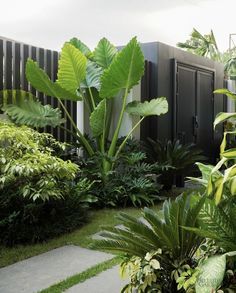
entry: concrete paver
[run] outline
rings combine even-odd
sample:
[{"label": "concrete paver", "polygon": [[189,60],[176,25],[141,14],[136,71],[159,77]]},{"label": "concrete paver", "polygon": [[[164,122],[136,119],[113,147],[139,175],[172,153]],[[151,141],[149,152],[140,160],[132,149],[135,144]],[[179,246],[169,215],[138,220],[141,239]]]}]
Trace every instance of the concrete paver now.
[{"label": "concrete paver", "polygon": [[72,245],[68,245],[60,248],[55,249],[37,256],[32,257],[9,266],[0,269],[0,293],[32,293],[37,292],[67,278],[68,277],[81,272],[97,264],[107,260],[113,257],[113,255],[105,253],[87,249]]},{"label": "concrete paver", "polygon": [[89,279],[82,283],[80,283],[72,287],[65,291],[65,293],[85,293],[83,292],[90,293],[120,293],[122,288],[128,283],[128,280],[123,280],[120,278],[118,270],[119,270],[119,266],[116,266],[103,272],[94,277]]}]

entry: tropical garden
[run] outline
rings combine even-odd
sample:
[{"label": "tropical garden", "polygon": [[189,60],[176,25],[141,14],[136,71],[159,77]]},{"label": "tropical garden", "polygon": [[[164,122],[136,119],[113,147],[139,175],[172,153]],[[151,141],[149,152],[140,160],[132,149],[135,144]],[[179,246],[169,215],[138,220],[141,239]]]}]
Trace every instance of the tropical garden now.
[{"label": "tropical garden", "polygon": [[[42,104],[32,93],[21,90],[5,90],[1,92],[3,102],[2,107],[4,115],[0,122],[0,213],[1,251],[9,252],[20,245],[38,245],[49,242],[60,235],[64,236],[54,244],[73,242],[74,231],[89,222],[98,212],[97,224],[106,224],[100,219],[108,213],[113,225],[101,227],[100,235],[102,239],[91,241],[83,239],[83,233],[79,234],[81,238],[76,240],[78,244],[85,244],[91,248],[119,254],[121,276],[127,279],[127,284],[121,292],[194,292],[199,293],[222,292],[236,292],[236,172],[235,123],[236,113],[219,113],[215,118],[214,127],[227,122],[230,127],[225,129],[220,148],[219,159],[216,165],[210,165],[199,149],[193,144],[182,145],[179,140],[163,142],[149,138],[145,141],[137,141],[132,135],[146,117],[165,115],[168,110],[168,105],[165,97],[158,97],[146,102],[135,101],[129,102],[128,98],[134,86],[140,82],[144,72],[144,55],[135,37],[119,51],[105,38],[101,39],[93,52],[80,40],[74,38],[64,44],[60,56],[56,82],[50,79],[45,71],[33,60],[29,59],[26,65],[26,75],[29,82],[34,89],[57,100],[59,104],[58,108],[48,104]],[[77,125],[63,102],[66,100],[83,102],[89,117],[89,133],[85,134]],[[65,119],[69,119],[74,130],[66,129],[74,138],[72,142],[59,142],[50,134],[42,132],[43,127],[61,127]],[[179,176],[188,177],[196,187],[181,193],[172,187]],[[135,123],[125,137],[119,137],[125,113],[135,118]],[[210,37],[205,39],[215,46],[209,45],[209,50],[214,56],[218,52],[213,32]],[[236,100],[236,94],[225,89],[218,89],[215,93],[224,93],[231,99]],[[114,119],[115,114],[114,101],[119,101],[118,119]],[[187,43],[188,49],[193,49],[192,39]],[[32,255],[31,251],[26,257]]]}]

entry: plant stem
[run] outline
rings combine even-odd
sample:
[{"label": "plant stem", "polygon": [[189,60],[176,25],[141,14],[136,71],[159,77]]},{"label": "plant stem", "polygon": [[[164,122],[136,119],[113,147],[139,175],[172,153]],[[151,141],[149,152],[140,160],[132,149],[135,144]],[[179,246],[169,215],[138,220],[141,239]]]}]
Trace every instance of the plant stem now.
[{"label": "plant stem", "polygon": [[132,134],[135,129],[139,126],[144,119],[146,117],[142,117],[129,132],[119,147],[115,155],[115,161],[118,157],[118,156],[125,145],[127,141]]},{"label": "plant stem", "polygon": [[90,156],[94,154],[94,151],[89,143],[85,138],[78,128],[76,124],[69,113],[64,105],[60,99],[58,97],[58,100],[61,106],[65,112],[72,125],[76,131],[80,140],[83,144],[86,150]]},{"label": "plant stem", "polygon": [[[127,97],[128,97],[128,88],[126,88],[123,98],[122,108],[120,114],[116,129],[115,130],[110,147],[109,146],[108,155],[109,157],[113,157],[115,152],[117,140],[118,140],[118,137],[122,122],[125,110]],[[110,162],[106,161],[104,168],[104,172],[105,174],[111,169],[112,165]]]},{"label": "plant stem", "polygon": [[105,101],[105,106],[103,126],[103,131],[100,143],[101,143],[101,151],[103,155],[102,162],[102,168],[103,180],[105,183],[106,175],[106,168],[107,162],[105,158],[104,159],[105,151],[105,146],[106,130],[106,124],[107,108],[107,101]]},{"label": "plant stem", "polygon": [[93,95],[90,87],[88,88],[91,100],[93,109],[92,109],[93,111],[96,107]]},{"label": "plant stem", "polygon": [[61,125],[58,125],[58,127],[67,132],[71,134],[74,138],[78,139],[78,137],[73,131],[69,130],[65,127]]}]

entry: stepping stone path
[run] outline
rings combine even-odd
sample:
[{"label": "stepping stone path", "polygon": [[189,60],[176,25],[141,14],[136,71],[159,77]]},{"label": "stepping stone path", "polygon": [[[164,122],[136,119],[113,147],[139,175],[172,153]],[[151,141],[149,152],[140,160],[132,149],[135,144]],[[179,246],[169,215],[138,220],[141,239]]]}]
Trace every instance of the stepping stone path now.
[{"label": "stepping stone path", "polygon": [[116,266],[111,269],[104,271],[96,276],[76,285],[65,291],[65,293],[82,293],[86,292],[87,293],[120,293],[122,288],[127,284],[127,280],[121,280],[120,276],[119,275],[119,266]]},{"label": "stepping stone path", "polygon": [[[0,269],[0,293],[35,293],[64,280],[69,277],[82,272],[93,266],[110,259],[114,256],[110,254],[83,248],[73,245],[69,245],[67,246],[61,247],[31,258],[27,259],[6,267]],[[118,265],[101,273],[100,274],[74,286],[65,291],[67,293],[119,293],[127,282],[127,280],[121,280],[118,271]],[[104,239],[97,233],[91,236],[92,239]],[[139,220],[149,225],[142,217]],[[124,227],[122,225],[118,225],[119,229]]]},{"label": "stepping stone path", "polygon": [[[87,249],[72,245],[68,245],[60,248],[55,249],[37,256],[32,257],[9,266],[0,269],[0,293],[35,293],[71,276],[79,273],[101,262],[111,259],[113,255],[106,253],[96,251]],[[73,291],[79,293],[86,292],[84,291]],[[105,279],[104,284],[106,283],[107,279]],[[87,293],[91,293],[88,290]],[[114,291],[109,291],[110,293]]]}]

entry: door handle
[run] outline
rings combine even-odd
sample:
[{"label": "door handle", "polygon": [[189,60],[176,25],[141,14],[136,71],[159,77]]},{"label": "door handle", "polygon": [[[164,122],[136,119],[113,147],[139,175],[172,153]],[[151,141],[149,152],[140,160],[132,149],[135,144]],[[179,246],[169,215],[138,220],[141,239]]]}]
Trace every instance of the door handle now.
[{"label": "door handle", "polygon": [[193,116],[193,136],[197,136],[197,129],[199,128],[198,117],[199,116]]}]

